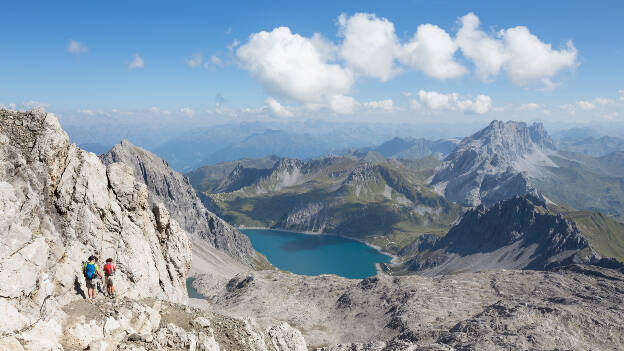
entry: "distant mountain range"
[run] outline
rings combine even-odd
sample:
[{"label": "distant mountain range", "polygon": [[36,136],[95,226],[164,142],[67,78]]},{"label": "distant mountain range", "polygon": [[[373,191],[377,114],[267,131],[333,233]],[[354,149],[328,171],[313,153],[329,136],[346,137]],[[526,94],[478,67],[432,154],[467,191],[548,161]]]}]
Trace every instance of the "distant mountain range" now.
[{"label": "distant mountain range", "polygon": [[[600,157],[559,150],[542,125],[494,121],[484,129],[460,141],[395,138],[376,146],[345,151],[342,156],[324,157],[307,161],[273,156],[202,167],[188,174],[191,182],[206,201],[214,205],[219,214],[235,225],[272,227],[301,231],[336,233],[359,238],[401,255],[406,262],[401,269],[435,273],[456,271],[462,267],[487,268],[489,263],[510,268],[547,269],[566,262],[598,262],[602,256],[624,259],[624,224],[615,221],[624,214],[624,152],[616,152]],[[560,250],[556,243],[535,242],[540,234],[554,231],[570,236],[577,246]],[[508,234],[513,236],[515,231],[520,237],[505,243],[492,242],[486,236]],[[513,218],[525,218],[546,215],[542,224],[508,221]],[[470,235],[486,235],[483,243]],[[487,214],[487,221],[469,220]],[[480,206],[481,210],[470,210],[462,216],[465,209]],[[521,215],[512,213],[521,209],[526,212]],[[476,245],[468,251],[468,244]]]},{"label": "distant mountain range", "polygon": [[360,159],[364,159],[368,157],[370,159],[375,157],[379,159],[375,154],[381,155],[385,158],[394,159],[415,160],[422,159],[428,156],[432,156],[438,159],[443,159],[455,149],[461,140],[459,139],[441,139],[434,141],[422,138],[402,138],[397,137],[385,142],[378,146],[347,150],[340,153],[340,155],[348,156]]},{"label": "distant mountain range", "polygon": [[[422,135],[443,136],[453,132],[453,127],[447,128],[406,124],[341,123],[321,121],[304,121],[285,123],[232,123],[210,127],[200,128],[169,139],[155,146],[149,148],[156,154],[165,159],[178,171],[187,172],[199,167],[246,158],[258,158],[273,154],[282,157],[288,157],[306,160],[330,154],[338,155],[346,152],[340,150],[358,149],[385,142],[395,137],[404,138],[415,149],[411,151],[407,148],[396,151],[396,158],[409,158],[439,152],[442,156],[450,148],[442,141],[438,143],[419,139],[422,144],[420,152],[417,146],[419,140],[410,138],[411,135]],[[404,151],[405,155],[398,155],[399,151]]]},{"label": "distant mountain range", "polygon": [[556,140],[556,146],[558,150],[580,153],[592,156],[599,157],[615,152],[620,152],[624,151],[624,138],[605,136],[590,136],[582,138],[566,137]]}]

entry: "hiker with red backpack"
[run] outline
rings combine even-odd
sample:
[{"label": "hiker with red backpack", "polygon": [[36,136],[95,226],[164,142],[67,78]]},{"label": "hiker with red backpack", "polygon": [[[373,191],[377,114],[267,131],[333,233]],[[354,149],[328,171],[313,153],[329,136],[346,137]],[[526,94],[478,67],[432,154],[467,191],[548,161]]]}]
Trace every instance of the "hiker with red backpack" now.
[{"label": "hiker with red backpack", "polygon": [[106,261],[106,266],[105,264],[104,269],[106,280],[105,284],[106,286],[107,292],[110,297],[113,298],[115,297],[115,291],[113,277],[116,271],[116,267],[114,263],[112,258],[108,258]]},{"label": "hiker with red backpack", "polygon": [[97,279],[97,276],[102,277],[101,273],[98,268],[97,263],[97,259],[93,254],[83,266],[83,274],[84,274],[89,298],[95,298],[96,290],[96,284],[93,279]]}]

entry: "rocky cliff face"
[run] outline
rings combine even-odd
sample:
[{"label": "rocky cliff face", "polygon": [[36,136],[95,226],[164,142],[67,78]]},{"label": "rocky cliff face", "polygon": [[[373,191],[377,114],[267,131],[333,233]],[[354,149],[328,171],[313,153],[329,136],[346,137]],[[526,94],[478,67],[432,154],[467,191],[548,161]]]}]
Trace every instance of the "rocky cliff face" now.
[{"label": "rocky cliff face", "polygon": [[492,205],[498,201],[506,199],[514,195],[522,195],[528,193],[536,194],[534,187],[528,182],[528,177],[540,177],[543,166],[556,166],[547,156],[555,150],[553,143],[540,122],[529,126],[522,122],[511,122],[493,121],[488,127],[463,140],[458,146],[444,161],[432,179],[432,185],[449,199],[467,206],[476,206],[480,204]]},{"label": "rocky cliff face", "polygon": [[132,169],[124,164],[115,163],[105,166],[94,154],[86,152],[69,143],[69,138],[61,128],[55,115],[39,110],[24,112],[0,110],[0,232],[2,236],[0,247],[0,313],[3,321],[0,326],[1,334],[22,332],[22,343],[32,349],[43,349],[48,347],[39,345],[47,334],[52,343],[60,336],[61,328],[54,323],[59,306],[81,298],[84,282],[81,271],[81,264],[90,254],[96,254],[102,260],[108,257],[116,259],[118,267],[116,282],[120,295],[130,298],[152,297],[173,302],[184,302],[188,299],[185,283],[191,260],[191,245],[184,230],[171,218],[165,207],[159,204],[149,205],[147,187],[134,179]]},{"label": "rocky cliff face", "polygon": [[104,164],[123,163],[131,167],[139,180],[147,186],[147,190],[150,195],[149,200],[150,204],[161,203],[168,209],[170,214],[186,231],[194,244],[194,256],[202,256],[201,248],[207,243],[211,246],[225,252],[251,266],[268,266],[267,260],[253,249],[248,238],[213,213],[207,210],[198,197],[186,177],[170,168],[165,161],[153,154],[124,140],[119,144],[115,145],[109,152],[100,156],[100,158]]},{"label": "rocky cliff face", "polygon": [[508,200],[500,202],[488,208],[482,205],[468,211],[457,224],[442,238],[426,237],[414,243],[406,253],[415,255],[405,265],[408,270],[427,275],[446,274],[471,271],[475,272],[490,269],[520,269],[547,270],[555,267],[573,263],[595,264],[622,267],[614,260],[602,259],[594,250],[574,222],[556,213],[551,214],[546,205],[540,198],[527,195],[514,197]]}]

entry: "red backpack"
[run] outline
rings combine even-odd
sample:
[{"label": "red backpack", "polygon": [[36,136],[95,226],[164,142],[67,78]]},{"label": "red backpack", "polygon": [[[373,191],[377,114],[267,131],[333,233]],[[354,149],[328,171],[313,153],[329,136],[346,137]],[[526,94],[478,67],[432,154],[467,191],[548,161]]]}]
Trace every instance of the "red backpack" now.
[{"label": "red backpack", "polygon": [[107,263],[104,267],[104,269],[106,276],[110,276],[113,275],[116,270],[115,265],[111,263]]}]

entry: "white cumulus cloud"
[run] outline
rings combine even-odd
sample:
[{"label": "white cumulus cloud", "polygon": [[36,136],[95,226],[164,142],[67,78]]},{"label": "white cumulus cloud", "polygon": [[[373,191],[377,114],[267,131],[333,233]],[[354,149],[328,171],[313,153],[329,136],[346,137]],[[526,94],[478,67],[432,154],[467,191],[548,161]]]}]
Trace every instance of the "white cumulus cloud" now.
[{"label": "white cumulus cloud", "polygon": [[87,53],[89,49],[86,45],[80,42],[74,40],[70,40],[67,48],[68,52],[75,55],[79,55],[83,53]]},{"label": "white cumulus cloud", "polygon": [[[420,24],[410,38],[404,41],[397,37],[394,24],[389,20],[371,13],[356,13],[351,16],[342,13],[338,18],[338,42],[331,41],[318,34],[308,37],[294,33],[287,26],[251,34],[242,46],[236,39],[228,47],[242,68],[250,72],[271,96],[291,102],[299,103],[309,110],[326,108],[338,113],[351,113],[357,107],[369,107],[358,102],[350,96],[356,80],[363,77],[371,77],[384,82],[407,70],[418,71],[427,76],[440,80],[461,77],[470,71],[466,62],[473,62],[476,76],[485,81],[489,81],[503,71],[515,85],[551,90],[560,84],[553,79],[562,71],[575,69],[578,64],[576,48],[570,40],[563,48],[553,49],[551,44],[543,42],[526,27],[519,26],[501,30],[495,33],[487,33],[480,28],[479,18],[471,12],[460,18],[459,29],[454,35],[433,24]],[[473,99],[447,97],[454,103],[452,108],[468,113],[485,113],[492,110],[491,97],[480,95]],[[409,100],[412,106],[421,105],[430,108],[435,102],[418,98]],[[211,57],[213,65],[219,65],[221,61],[218,57]],[[460,51],[466,60],[458,61]]]},{"label": "white cumulus cloud", "polygon": [[389,80],[402,70],[400,63],[413,70],[421,71],[428,76],[440,79],[444,79],[458,77],[466,73],[467,69],[455,61],[454,56],[458,48],[452,37],[445,31],[436,25],[428,24],[420,25],[411,39],[406,44],[401,44],[395,33],[394,24],[385,18],[378,18],[375,14],[357,13],[350,17],[343,14],[339,17],[339,33],[344,38],[339,50],[341,58],[345,61],[346,65],[360,75],[373,77],[383,81]]},{"label": "white cumulus cloud", "polygon": [[457,50],[457,45],[448,33],[437,26],[430,24],[425,24],[419,26],[411,41],[410,41],[403,46],[399,58],[402,63],[415,70],[420,70],[425,74],[431,77],[439,79],[443,79],[459,77],[467,72],[466,68],[454,60],[454,55]]},{"label": "white cumulus cloud", "polygon": [[355,110],[358,105],[358,103],[356,99],[350,96],[340,95],[335,95],[330,98],[329,105],[329,109],[333,112],[339,114],[353,114]]},{"label": "white cumulus cloud", "polygon": [[479,114],[483,114],[487,113],[491,110],[492,106],[492,101],[491,97],[484,95],[478,95],[475,100],[466,99],[458,101],[457,106],[462,112],[470,114],[471,113]]},{"label": "white cumulus cloud", "polygon": [[475,65],[477,74],[482,80],[486,80],[503,69],[512,81],[519,86],[528,86],[540,81],[546,88],[552,88],[556,83],[552,83],[552,78],[564,69],[575,69],[578,64],[577,57],[578,52],[571,41],[567,42],[565,47],[558,50],[553,49],[551,44],[544,43],[538,37],[531,33],[527,27],[519,26],[502,30],[494,35],[488,34],[479,29],[479,19],[474,13],[470,13],[460,19],[461,26],[457,34],[456,41],[464,56],[472,60]]},{"label": "white cumulus cloud", "polygon": [[412,101],[410,101],[410,107],[413,109],[417,109],[424,108],[431,111],[447,110],[458,111],[468,114],[484,114],[489,112],[492,108],[492,102],[491,97],[484,95],[479,95],[473,100],[466,98],[462,98],[458,93],[441,93],[434,91],[428,91],[420,90]]},{"label": "white cumulus cloud", "polygon": [[265,100],[265,103],[270,113],[278,117],[291,117],[293,116],[293,112],[291,111],[286,107],[282,105],[278,101],[271,97],[270,97]]},{"label": "white cumulus cloud", "polygon": [[344,14],[340,15],[338,21],[340,26],[339,33],[344,38],[340,48],[340,54],[347,66],[360,74],[377,78],[383,81],[390,79],[398,72],[398,68],[396,67],[395,60],[400,51],[400,45],[396,36],[393,23],[384,18],[378,18],[375,14],[357,13],[349,18]]},{"label": "white cumulus cloud", "polygon": [[460,19],[461,26],[456,35],[456,42],[461,49],[463,55],[473,61],[476,69],[476,73],[479,78],[486,81],[490,76],[497,74],[508,58],[508,54],[505,49],[503,42],[499,38],[494,38],[479,29],[480,22],[478,17],[471,12]]},{"label": "white cumulus cloud", "polygon": [[128,65],[128,69],[131,70],[137,69],[144,68],[144,61],[140,56],[139,54],[135,54],[133,59]]},{"label": "white cumulus cloud", "polygon": [[624,101],[624,89],[620,89],[619,91],[618,89],[619,99],[620,101]]},{"label": "white cumulus cloud", "polygon": [[253,74],[267,90],[281,97],[303,103],[317,103],[328,101],[332,96],[343,94],[349,91],[354,82],[353,74],[339,65],[328,62],[331,58],[328,54],[327,45],[319,45],[325,41],[317,34],[312,38],[308,38],[292,33],[288,27],[279,27],[270,32],[263,31],[251,35],[248,42],[238,48],[236,54],[241,66]]}]

